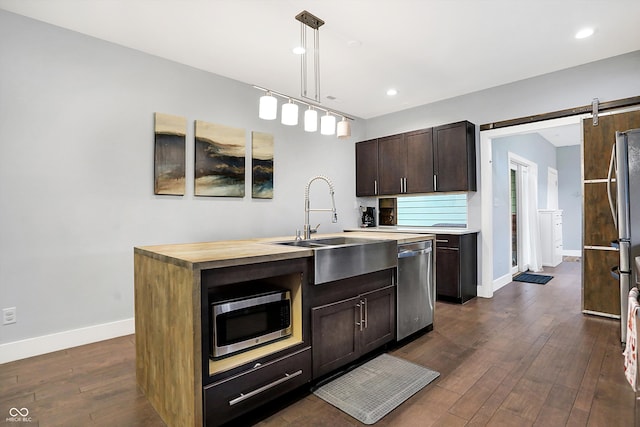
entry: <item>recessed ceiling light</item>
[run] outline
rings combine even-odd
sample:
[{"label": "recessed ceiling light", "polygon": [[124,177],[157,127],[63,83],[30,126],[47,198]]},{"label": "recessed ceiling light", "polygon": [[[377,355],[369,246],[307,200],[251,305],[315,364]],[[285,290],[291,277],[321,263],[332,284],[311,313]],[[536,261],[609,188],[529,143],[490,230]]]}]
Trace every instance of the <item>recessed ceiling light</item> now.
[{"label": "recessed ceiling light", "polygon": [[297,55],[301,55],[305,53],[306,51],[306,49],[302,46],[297,46],[292,49],[292,52]]},{"label": "recessed ceiling light", "polygon": [[386,94],[389,96],[393,96],[397,95],[398,91],[396,89],[392,88],[391,88],[387,90]]},{"label": "recessed ceiling light", "polygon": [[576,33],[575,36],[576,39],[582,39],[587,38],[594,34],[594,29],[592,28],[583,28]]}]

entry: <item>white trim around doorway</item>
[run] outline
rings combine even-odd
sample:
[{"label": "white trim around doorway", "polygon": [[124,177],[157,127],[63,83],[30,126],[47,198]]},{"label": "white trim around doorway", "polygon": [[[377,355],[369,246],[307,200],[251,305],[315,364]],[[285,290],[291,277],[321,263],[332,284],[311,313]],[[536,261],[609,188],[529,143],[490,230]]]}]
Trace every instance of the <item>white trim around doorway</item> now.
[{"label": "white trim around doorway", "polygon": [[589,116],[589,114],[584,114],[573,116],[489,130],[480,131],[480,180],[481,206],[481,230],[482,234],[481,259],[489,261],[482,263],[481,280],[478,286],[478,297],[492,298],[493,294],[504,282],[503,278],[494,279],[493,262],[494,257],[493,248],[493,176],[492,153],[492,140],[496,138],[533,132],[547,128],[581,123],[582,119]]}]

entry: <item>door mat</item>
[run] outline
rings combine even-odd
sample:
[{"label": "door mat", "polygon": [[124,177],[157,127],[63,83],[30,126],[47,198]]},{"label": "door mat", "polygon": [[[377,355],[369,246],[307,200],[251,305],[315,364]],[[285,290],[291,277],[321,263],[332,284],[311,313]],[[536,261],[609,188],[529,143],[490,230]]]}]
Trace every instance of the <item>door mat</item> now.
[{"label": "door mat", "polygon": [[315,395],[365,424],[372,424],[376,422],[438,377],[440,373],[387,354],[383,354],[328,383],[323,385],[314,391]]},{"label": "door mat", "polygon": [[545,284],[551,280],[554,276],[536,274],[526,273],[522,273],[512,279],[515,281],[540,284]]}]

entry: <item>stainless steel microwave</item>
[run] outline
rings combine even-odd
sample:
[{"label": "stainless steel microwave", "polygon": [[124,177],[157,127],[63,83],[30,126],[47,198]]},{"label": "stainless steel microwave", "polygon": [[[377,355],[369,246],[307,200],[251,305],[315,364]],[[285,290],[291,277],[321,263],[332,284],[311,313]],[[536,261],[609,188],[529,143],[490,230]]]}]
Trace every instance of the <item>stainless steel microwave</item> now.
[{"label": "stainless steel microwave", "polygon": [[225,357],[235,353],[247,350],[292,335],[291,299],[289,290],[270,290],[258,294],[211,303],[210,318],[212,331],[211,338],[211,357],[216,358]]}]

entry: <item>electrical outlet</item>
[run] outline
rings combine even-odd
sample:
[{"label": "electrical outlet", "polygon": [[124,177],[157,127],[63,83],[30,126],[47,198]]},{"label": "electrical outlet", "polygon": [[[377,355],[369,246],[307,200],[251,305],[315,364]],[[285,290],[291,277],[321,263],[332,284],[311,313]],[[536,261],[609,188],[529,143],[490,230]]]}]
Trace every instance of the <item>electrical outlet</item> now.
[{"label": "electrical outlet", "polygon": [[11,324],[16,323],[17,319],[17,312],[16,307],[11,307],[9,308],[5,308],[2,310],[3,318],[3,325],[7,325]]}]

